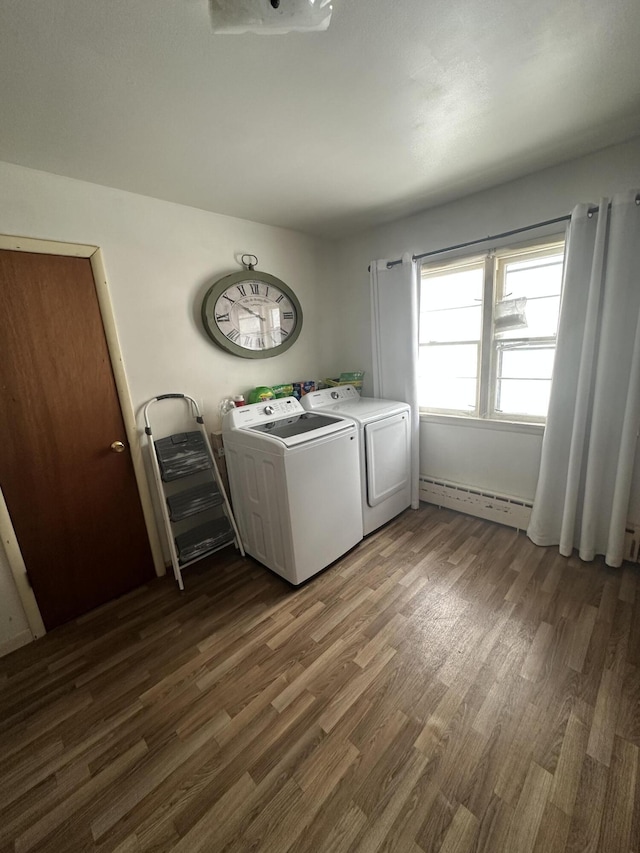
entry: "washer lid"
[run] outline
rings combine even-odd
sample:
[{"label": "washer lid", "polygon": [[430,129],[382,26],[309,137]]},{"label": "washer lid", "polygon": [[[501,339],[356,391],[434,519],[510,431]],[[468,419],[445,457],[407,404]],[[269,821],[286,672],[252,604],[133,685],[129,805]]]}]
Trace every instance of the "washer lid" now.
[{"label": "washer lid", "polygon": [[252,444],[262,441],[284,448],[296,446],[342,432],[355,431],[353,421],[342,417],[337,413],[324,414],[306,411],[294,397],[281,399],[270,400],[233,409],[223,417],[223,431],[225,435],[231,434],[236,438],[240,436],[251,436]]},{"label": "washer lid", "polygon": [[268,437],[268,439],[281,441],[286,447],[292,447],[310,442],[328,436],[354,429],[353,424],[346,419],[329,415],[305,412],[288,418],[279,419],[244,427],[243,431]]},{"label": "washer lid", "polygon": [[352,418],[362,424],[384,417],[388,417],[408,410],[410,408],[407,403],[378,398],[362,397],[350,385],[343,388],[331,389],[323,389],[317,392],[311,392],[302,398],[302,405],[309,411],[321,411],[333,413]]},{"label": "washer lid", "polygon": [[406,403],[375,398],[360,398],[353,400],[338,401],[335,406],[331,406],[331,411],[346,417],[352,418],[360,423],[364,423],[384,417],[388,417],[408,410],[409,406]]}]

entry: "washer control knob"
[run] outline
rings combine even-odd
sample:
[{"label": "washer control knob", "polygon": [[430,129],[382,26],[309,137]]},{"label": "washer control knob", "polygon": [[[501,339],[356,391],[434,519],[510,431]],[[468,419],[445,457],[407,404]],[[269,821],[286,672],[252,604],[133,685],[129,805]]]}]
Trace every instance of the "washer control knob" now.
[{"label": "washer control knob", "polygon": [[339,395],[340,396],[338,391],[332,391],[330,397],[335,400],[339,399]]},{"label": "washer control knob", "polygon": [[264,413],[267,415],[272,415],[274,412],[274,410],[273,406],[266,406],[264,410]]}]

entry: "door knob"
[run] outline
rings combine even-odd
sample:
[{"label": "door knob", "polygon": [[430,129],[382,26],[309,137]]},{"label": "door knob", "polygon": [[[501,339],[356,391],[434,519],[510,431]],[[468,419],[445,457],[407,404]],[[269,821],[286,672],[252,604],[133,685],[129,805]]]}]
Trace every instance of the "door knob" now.
[{"label": "door knob", "polygon": [[111,450],[116,453],[121,453],[125,451],[125,446],[123,442],[118,440],[113,442],[110,446]]}]

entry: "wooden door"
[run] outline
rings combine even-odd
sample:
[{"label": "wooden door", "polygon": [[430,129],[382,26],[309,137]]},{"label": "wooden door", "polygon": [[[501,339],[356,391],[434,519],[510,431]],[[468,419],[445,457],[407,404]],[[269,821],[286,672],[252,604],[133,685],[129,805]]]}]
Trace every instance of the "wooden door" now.
[{"label": "wooden door", "polygon": [[[0,250],[0,482],[45,626],[49,629],[67,621],[138,586],[154,576],[154,568],[96,294],[90,261],[86,259]],[[126,450],[117,454],[110,447],[116,440],[124,443]]]}]

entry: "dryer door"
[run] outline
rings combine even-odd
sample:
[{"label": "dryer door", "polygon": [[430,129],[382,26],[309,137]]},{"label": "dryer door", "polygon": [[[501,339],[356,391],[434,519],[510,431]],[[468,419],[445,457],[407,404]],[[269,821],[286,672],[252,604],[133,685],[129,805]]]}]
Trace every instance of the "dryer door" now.
[{"label": "dryer door", "polygon": [[410,421],[408,412],[404,412],[366,425],[364,429],[367,479],[367,502],[372,508],[408,486],[410,479],[411,454],[410,449]]}]

